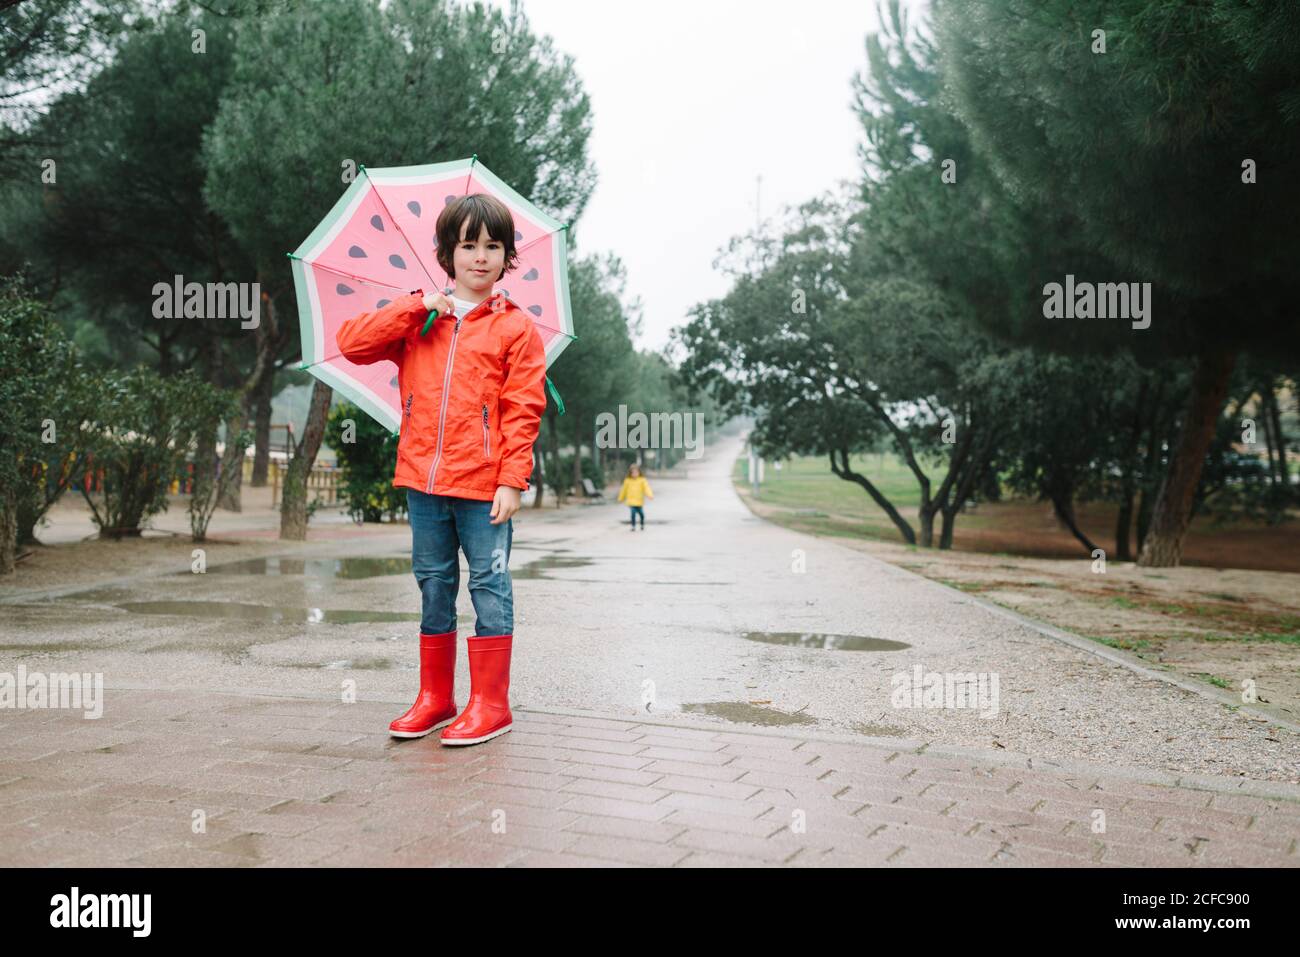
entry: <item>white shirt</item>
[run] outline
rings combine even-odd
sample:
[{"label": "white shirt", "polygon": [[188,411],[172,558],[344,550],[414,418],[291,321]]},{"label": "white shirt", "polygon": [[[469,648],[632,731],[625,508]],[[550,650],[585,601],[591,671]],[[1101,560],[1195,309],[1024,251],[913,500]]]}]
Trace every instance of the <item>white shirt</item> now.
[{"label": "white shirt", "polygon": [[455,316],[462,318],[468,315],[471,310],[478,307],[481,303],[475,303],[452,296],[449,296],[455,309]]}]

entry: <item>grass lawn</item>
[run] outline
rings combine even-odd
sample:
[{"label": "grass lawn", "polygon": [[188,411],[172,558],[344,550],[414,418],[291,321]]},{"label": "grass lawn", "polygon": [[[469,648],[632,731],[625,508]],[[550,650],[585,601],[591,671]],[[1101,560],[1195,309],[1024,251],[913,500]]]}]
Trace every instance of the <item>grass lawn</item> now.
[{"label": "grass lawn", "polygon": [[[768,517],[788,527],[816,534],[903,543],[897,528],[858,484],[836,477],[825,457],[796,457],[780,464],[766,463],[757,502],[775,512]],[[975,511],[958,513],[952,547],[958,551],[1057,558],[1086,558],[1085,548],[1054,517],[1050,503],[1028,499],[1011,499],[980,503]],[[1300,572],[1300,522],[1292,521],[1273,527],[1242,521],[1214,524],[1203,516],[1195,517],[1184,545],[1184,565]],[[888,498],[919,535],[919,488],[910,470],[895,453],[851,456],[849,466],[869,479]],[[1118,506],[1108,502],[1081,502],[1075,508],[1080,527],[1113,558],[1115,552],[1114,532]],[[745,458],[741,457],[733,465],[733,481],[748,496]],[[934,490],[942,480],[942,473],[932,468],[928,473]],[[936,539],[942,526],[937,516],[935,524]],[[1135,532],[1130,545],[1136,547]]]}]

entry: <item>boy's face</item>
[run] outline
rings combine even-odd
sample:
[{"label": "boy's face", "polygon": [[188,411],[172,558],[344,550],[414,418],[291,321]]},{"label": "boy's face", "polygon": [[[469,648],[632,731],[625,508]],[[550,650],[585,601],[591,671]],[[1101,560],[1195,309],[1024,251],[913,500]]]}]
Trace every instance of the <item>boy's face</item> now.
[{"label": "boy's face", "polygon": [[455,248],[453,263],[456,280],[474,293],[489,293],[504,267],[505,252],[503,242],[490,238],[486,226],[482,224],[477,240],[467,236],[469,223],[467,218],[461,227],[461,237]]}]

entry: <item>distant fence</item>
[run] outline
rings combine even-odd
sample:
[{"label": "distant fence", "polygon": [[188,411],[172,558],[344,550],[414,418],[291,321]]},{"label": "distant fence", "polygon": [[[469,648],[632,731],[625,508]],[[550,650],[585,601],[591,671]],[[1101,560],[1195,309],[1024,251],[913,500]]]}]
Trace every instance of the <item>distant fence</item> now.
[{"label": "distant fence", "polygon": [[[335,466],[316,465],[310,471],[307,481],[307,502],[317,497],[323,505],[336,505],[339,500],[339,485],[342,469]],[[268,479],[272,491],[271,502],[273,506],[280,502],[287,465],[273,458],[268,463]],[[193,487],[193,463],[186,463],[186,475],[183,479],[173,480],[170,490],[173,494],[191,494]],[[250,486],[252,481],[253,461],[251,457],[244,459],[242,481],[245,486]]]},{"label": "distant fence", "polygon": [[[334,505],[339,503],[339,484],[342,471],[340,467],[319,465],[313,467],[307,478],[308,501],[319,499],[323,505]],[[104,468],[95,466],[92,459],[71,483],[73,489],[84,488],[88,493],[102,492],[104,485]],[[193,493],[194,483],[194,463],[186,462],[183,475],[173,478],[169,486],[169,495],[189,495]],[[272,459],[268,464],[268,474],[272,491],[271,505],[280,502],[286,466]],[[252,461],[246,459],[244,463],[243,479],[245,486],[251,483]]]},{"label": "distant fence", "polygon": [[[342,468],[335,466],[318,466],[313,467],[307,476],[307,502],[317,499],[324,505],[336,505],[339,500],[338,494]],[[286,468],[273,459],[269,464],[269,475],[271,482],[272,493],[271,502],[273,506],[280,501]]]}]

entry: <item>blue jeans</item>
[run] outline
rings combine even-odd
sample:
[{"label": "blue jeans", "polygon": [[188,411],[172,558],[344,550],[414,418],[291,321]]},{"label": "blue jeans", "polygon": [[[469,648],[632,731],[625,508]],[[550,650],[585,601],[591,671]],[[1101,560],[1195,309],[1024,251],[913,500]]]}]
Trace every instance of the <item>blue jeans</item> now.
[{"label": "blue jeans", "polygon": [[432,494],[408,488],[408,510],[412,532],[413,571],[422,594],[421,633],[442,634],[456,630],[456,602],[460,581],[458,549],[464,550],[469,568],[469,590],[476,615],[475,636],[513,635],[513,604],[512,583],[508,567],[513,531],[513,520],[493,526],[490,521],[492,502]]},{"label": "blue jeans", "polygon": [[629,506],[631,513],[631,524],[634,529],[636,525],[637,517],[640,516],[640,523],[643,528],[646,520],[644,518],[643,506]]}]

